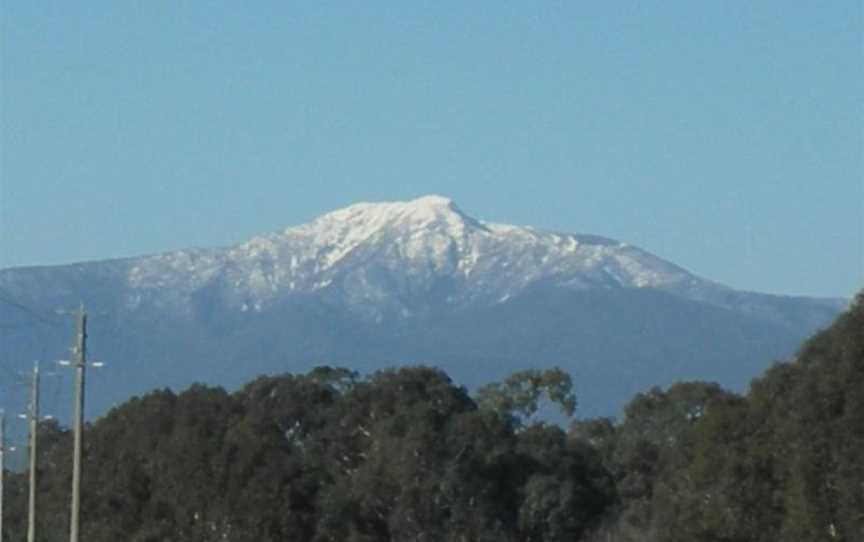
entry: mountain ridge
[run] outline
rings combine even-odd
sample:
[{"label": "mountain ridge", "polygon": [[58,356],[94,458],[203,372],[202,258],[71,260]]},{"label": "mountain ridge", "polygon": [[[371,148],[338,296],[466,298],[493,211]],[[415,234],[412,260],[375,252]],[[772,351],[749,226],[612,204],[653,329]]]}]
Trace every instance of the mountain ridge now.
[{"label": "mountain ridge", "polygon": [[[206,282],[219,267],[268,262],[290,268],[311,267],[314,273],[325,272],[374,241],[388,243],[403,252],[394,256],[412,259],[432,255],[431,263],[440,268],[447,267],[446,257],[456,251],[461,259],[452,267],[468,276],[473,269],[471,259],[478,257],[477,248],[489,248],[489,239],[504,240],[543,253],[529,263],[538,268],[549,267],[549,259],[557,255],[559,262],[572,264],[581,257],[584,269],[563,270],[594,272],[595,278],[605,272],[610,282],[629,287],[690,286],[695,282],[704,287],[714,287],[729,291],[739,291],[695,275],[679,266],[632,245],[599,235],[571,233],[478,220],[464,213],[450,198],[429,194],[406,202],[358,203],[320,215],[308,223],[288,227],[278,232],[261,234],[233,246],[209,248],[191,248],[114,259],[85,261],[59,265],[11,267],[0,271],[72,268],[97,264],[122,268],[125,264],[134,263],[128,270],[130,285],[143,287],[166,286],[165,280],[171,272],[197,276],[197,283]],[[477,232],[483,232],[482,247],[473,246]],[[812,298],[834,302],[845,301],[834,298]],[[147,264],[152,268],[149,273],[139,265]],[[286,269],[278,269],[287,277]],[[805,298],[809,296],[778,296]]]},{"label": "mountain ridge", "polygon": [[[362,203],[327,213],[308,223],[257,236],[231,247],[183,250],[145,256],[58,266],[0,269],[0,294],[44,314],[84,302],[97,314],[112,315],[90,334],[101,359],[118,359],[136,379],[118,386],[117,398],[161,385],[184,386],[198,379],[224,385],[223,377],[239,384],[258,373],[303,370],[321,362],[373,370],[390,363],[438,363],[469,387],[527,365],[558,364],[581,378],[586,398],[605,405],[597,409],[608,414],[637,388],[668,382],[679,367],[678,378],[709,377],[740,388],[771,360],[788,356],[803,338],[828,322],[844,307],[842,301],[741,292],[701,278],[639,248],[604,237],[554,232],[477,220],[462,212],[452,200],[435,195],[404,202]],[[11,325],[4,354],[24,367],[42,353],[66,350],[70,332],[24,329],[33,317],[7,303],[0,303],[0,326]],[[591,381],[606,383],[591,390]]]}]

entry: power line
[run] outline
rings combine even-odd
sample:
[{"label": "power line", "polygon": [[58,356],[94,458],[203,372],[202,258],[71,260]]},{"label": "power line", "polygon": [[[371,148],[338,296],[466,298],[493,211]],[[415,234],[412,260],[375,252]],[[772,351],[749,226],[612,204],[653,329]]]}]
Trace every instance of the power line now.
[{"label": "power line", "polygon": [[53,327],[60,327],[61,323],[55,319],[56,320],[51,320],[48,316],[41,314],[34,309],[14,300],[10,294],[0,287],[0,301],[10,306],[18,309],[24,312],[33,318],[39,323]]}]

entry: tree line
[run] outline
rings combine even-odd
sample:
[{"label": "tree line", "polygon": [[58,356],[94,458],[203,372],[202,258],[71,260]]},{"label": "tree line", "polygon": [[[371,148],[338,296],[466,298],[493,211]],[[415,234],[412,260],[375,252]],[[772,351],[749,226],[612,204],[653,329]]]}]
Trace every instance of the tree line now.
[{"label": "tree line", "polygon": [[[576,405],[568,375],[556,369],[524,371],[470,394],[437,368],[403,367],[360,377],[347,369],[320,367],[305,374],[260,377],[234,393],[197,384],[179,394],[165,389],[128,401],[85,428],[82,539],[93,542],[338,541],[557,542],[864,541],[864,295],[860,294],[849,310],[803,345],[793,361],[775,365],[752,383],[747,395],[734,394],[708,382],[685,382],[639,394],[628,405],[621,420],[601,419],[576,420],[568,425],[547,423],[538,413],[549,403],[571,416]],[[40,425],[39,541],[67,540],[71,451],[69,431],[52,421]],[[26,474],[10,473],[7,479],[6,541],[24,541],[26,525]]]}]

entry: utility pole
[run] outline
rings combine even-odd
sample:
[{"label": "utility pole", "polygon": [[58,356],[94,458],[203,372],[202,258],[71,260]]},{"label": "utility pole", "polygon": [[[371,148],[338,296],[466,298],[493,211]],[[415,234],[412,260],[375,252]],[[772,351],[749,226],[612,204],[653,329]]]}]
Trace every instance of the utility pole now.
[{"label": "utility pole", "polygon": [[74,437],[72,491],[70,518],[70,542],[78,542],[79,536],[80,503],[81,464],[82,442],[82,432],[84,405],[84,394],[86,359],[87,316],[82,303],[77,316],[77,323],[76,344],[73,349],[74,359],[74,366],[76,374],[75,381],[74,417],[73,421]]},{"label": "utility pole", "polygon": [[35,542],[36,526],[36,494],[37,472],[37,436],[39,416],[39,367],[37,362],[34,367],[31,394],[31,403],[29,409],[29,482],[28,530],[27,533],[27,542]]},{"label": "utility pole", "polygon": [[5,469],[5,432],[6,422],[5,411],[0,410],[0,542],[3,540],[3,529],[4,503],[3,499],[4,495]]},{"label": "utility pole", "polygon": [[[87,314],[82,303],[76,314],[76,328],[75,343],[72,348],[73,360],[60,360],[59,364],[65,366],[72,366],[75,370],[75,379],[73,425],[73,439],[74,444],[73,455],[72,490],[70,514],[70,542],[78,542],[79,538],[81,482],[83,437],[83,423],[85,399],[85,370],[88,364],[87,359]],[[94,362],[89,364],[94,367],[103,367],[103,362]]]}]

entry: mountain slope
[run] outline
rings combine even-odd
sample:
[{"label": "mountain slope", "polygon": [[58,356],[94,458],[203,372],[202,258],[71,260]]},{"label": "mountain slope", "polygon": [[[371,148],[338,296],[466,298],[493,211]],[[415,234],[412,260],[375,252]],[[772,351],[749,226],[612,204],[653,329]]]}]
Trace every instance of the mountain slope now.
[{"label": "mountain slope", "polygon": [[104,389],[94,391],[94,411],[155,386],[183,386],[195,381],[237,385],[258,373],[302,370],[319,363],[347,364],[364,370],[395,363],[425,362],[439,364],[468,386],[532,365],[558,364],[575,374],[583,413],[613,413],[634,390],[680,378],[711,378],[739,388],[775,358],[789,355],[800,340],[832,319],[843,305],[839,301],[781,297],[740,292],[709,282],[635,247],[602,237],[551,232],[475,220],[446,198],[431,195],[413,201],[354,205],[322,216],[308,224],[265,235],[228,249],[195,249],[145,257],[51,267],[0,270],[0,321],[5,359],[20,367],[37,357],[63,357],[72,329],[54,310],[86,303],[92,312],[92,351],[113,365],[104,375]]}]

